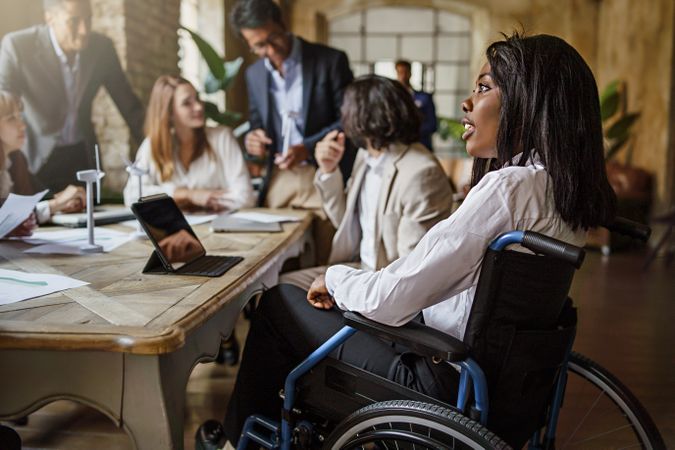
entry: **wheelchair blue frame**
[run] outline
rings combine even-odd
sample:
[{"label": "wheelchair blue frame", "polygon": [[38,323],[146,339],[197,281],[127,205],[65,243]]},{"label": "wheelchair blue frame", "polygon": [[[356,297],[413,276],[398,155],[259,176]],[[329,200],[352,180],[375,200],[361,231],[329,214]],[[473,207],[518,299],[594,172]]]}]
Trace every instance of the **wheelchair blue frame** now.
[{"label": "wheelchair blue frame", "polygon": [[[349,326],[344,326],[295,368],[287,376],[284,387],[283,417],[280,423],[258,415],[252,415],[246,420],[237,446],[237,450],[244,450],[251,441],[270,449],[290,450],[292,441],[292,429],[289,421],[295,402],[295,388],[297,380],[309,371],[357,331]],[[474,360],[469,358],[457,363],[462,369],[458,394],[457,407],[461,412],[465,410],[468,394],[473,385],[475,408],[479,413],[479,422],[485,426],[488,418],[488,398],[487,385],[484,373]],[[567,362],[571,350],[570,346],[556,386],[556,390],[552,406],[552,411],[546,434],[546,439],[553,440],[560,406],[562,402],[566,380]],[[521,231],[512,231],[503,234],[496,238],[489,246],[492,250],[501,251],[509,245],[522,243],[525,233]],[[539,448],[539,433],[531,439],[529,448],[534,449]],[[261,431],[256,430],[256,426],[267,430],[268,434],[264,435]]]}]

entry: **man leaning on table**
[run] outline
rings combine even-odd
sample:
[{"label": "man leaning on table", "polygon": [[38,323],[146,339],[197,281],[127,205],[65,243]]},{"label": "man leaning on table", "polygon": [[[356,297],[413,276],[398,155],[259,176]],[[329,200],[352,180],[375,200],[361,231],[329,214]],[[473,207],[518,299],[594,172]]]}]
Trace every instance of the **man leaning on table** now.
[{"label": "man leaning on table", "polygon": [[0,50],[0,89],[8,91],[22,98],[27,129],[27,144],[24,148],[30,170],[37,179],[38,183],[54,192],[60,191],[75,179],[75,171],[92,167],[93,145],[97,142],[91,118],[93,99],[102,85],[106,88],[128,125],[132,135],[139,143],[143,137],[142,130],[144,111],[141,103],[132,90],[124,73],[112,42],[108,37],[91,31],[91,8],[89,0],[43,0],[46,24],[9,33],[3,38]]}]

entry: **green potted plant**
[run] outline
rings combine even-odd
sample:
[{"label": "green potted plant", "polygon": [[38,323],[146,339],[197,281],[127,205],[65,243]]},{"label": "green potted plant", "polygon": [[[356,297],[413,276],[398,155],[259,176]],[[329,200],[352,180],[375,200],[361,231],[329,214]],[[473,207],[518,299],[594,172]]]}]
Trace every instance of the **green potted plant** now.
[{"label": "green potted plant", "polygon": [[[241,68],[244,59],[240,57],[230,61],[225,61],[223,57],[219,56],[213,47],[197,33],[183,26],[179,27],[190,35],[207,65],[209,71],[203,83],[203,91],[210,94],[220,91],[225,91],[229,87]],[[220,124],[228,126],[235,126],[240,122],[242,117],[240,113],[225,110],[221,111],[215,103],[205,101],[204,104],[206,117]]]},{"label": "green potted plant", "polygon": [[[605,145],[605,157],[608,179],[617,196],[617,214],[643,223],[647,222],[652,195],[652,176],[645,170],[632,166],[632,160],[634,145],[634,137],[633,128],[640,117],[640,112],[629,112],[627,106],[627,84],[620,80],[614,80],[607,85],[600,95],[600,105]],[[589,242],[601,247],[603,253],[608,254],[611,248],[615,249],[631,242],[619,235],[610,237],[606,231],[594,232],[589,238]],[[618,161],[620,154],[624,155],[623,162]]]}]

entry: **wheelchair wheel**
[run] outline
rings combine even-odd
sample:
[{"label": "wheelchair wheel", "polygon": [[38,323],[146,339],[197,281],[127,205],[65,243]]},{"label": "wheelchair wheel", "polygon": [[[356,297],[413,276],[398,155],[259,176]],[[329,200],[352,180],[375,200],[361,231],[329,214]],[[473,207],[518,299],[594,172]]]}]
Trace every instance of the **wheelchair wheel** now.
[{"label": "wheelchair wheel", "polygon": [[433,450],[474,448],[485,449],[508,449],[508,445],[481,425],[457,412],[436,405],[406,400],[396,400],[372,404],[353,413],[337,426],[327,439],[323,448],[327,450],[345,450],[358,449],[369,450],[404,449]]},{"label": "wheelchair wheel", "polygon": [[572,352],[569,363],[567,385],[558,423],[555,445],[557,449],[592,448],[626,448],[665,449],[665,444],[649,414],[627,387],[605,369],[585,356]]}]

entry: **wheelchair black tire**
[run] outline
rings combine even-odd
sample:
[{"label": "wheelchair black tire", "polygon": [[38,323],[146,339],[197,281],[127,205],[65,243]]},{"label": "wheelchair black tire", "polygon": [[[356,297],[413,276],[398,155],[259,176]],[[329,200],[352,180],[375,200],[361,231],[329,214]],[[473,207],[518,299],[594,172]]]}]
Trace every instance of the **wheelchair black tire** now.
[{"label": "wheelchair black tire", "polygon": [[[604,395],[619,410],[614,412],[618,417],[622,416],[624,422],[623,429],[631,427],[633,432],[634,445],[639,444],[641,448],[658,450],[667,448],[654,422],[644,407],[630,390],[612,374],[607,370],[589,358],[575,352],[571,352],[568,370],[568,385],[559,420],[559,426],[556,438],[556,448],[562,449],[569,448],[587,448],[595,446],[608,446],[606,442],[589,442],[594,436],[582,438],[576,442],[571,442],[582,425],[592,428],[592,424],[588,425],[582,423],[589,420],[592,408],[583,416],[578,418],[579,422],[573,430],[572,436],[568,436],[560,430],[560,424],[567,420],[565,407],[567,402],[571,402],[574,395],[571,391],[575,389],[572,384],[575,376],[580,377],[576,382],[584,389],[590,389],[585,383],[590,383],[598,392],[593,404],[594,409]],[[612,423],[611,412],[605,409],[601,414],[600,421],[606,423]],[[604,429],[605,433],[595,433],[597,438],[608,439],[611,433]],[[570,409],[568,415],[579,415]],[[631,444],[622,442],[621,447]],[[593,398],[585,391],[585,396]],[[606,400],[601,400],[609,405]],[[621,431],[619,427],[614,429]]]},{"label": "wheelchair black tire", "polygon": [[[356,411],[341,422],[326,439],[323,448],[327,450],[337,450],[363,448],[368,443],[385,443],[374,448],[400,448],[402,443],[415,444],[416,449],[452,449],[458,442],[463,444],[461,448],[500,449],[511,448],[497,436],[478,423],[452,410],[433,404],[404,400],[392,400],[373,404]],[[385,442],[394,442],[396,446],[388,446]],[[401,426],[405,424],[415,424],[415,431],[412,426]],[[423,429],[428,429],[427,434],[419,432]]]}]

